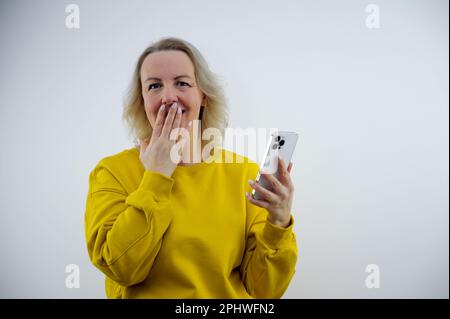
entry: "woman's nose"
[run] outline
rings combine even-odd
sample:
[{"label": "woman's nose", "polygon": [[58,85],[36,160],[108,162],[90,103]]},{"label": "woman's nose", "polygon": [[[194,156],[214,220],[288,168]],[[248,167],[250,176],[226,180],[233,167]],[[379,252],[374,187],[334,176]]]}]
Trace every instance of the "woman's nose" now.
[{"label": "woman's nose", "polygon": [[166,105],[170,105],[173,103],[178,101],[178,98],[175,91],[169,88],[165,88],[163,92],[161,97],[162,99],[162,103]]}]

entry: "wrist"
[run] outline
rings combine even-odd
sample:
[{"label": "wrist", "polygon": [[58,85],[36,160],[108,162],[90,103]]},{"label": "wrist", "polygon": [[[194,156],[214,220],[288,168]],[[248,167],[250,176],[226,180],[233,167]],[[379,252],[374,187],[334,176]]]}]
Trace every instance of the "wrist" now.
[{"label": "wrist", "polygon": [[147,163],[149,164],[144,165],[144,167],[146,171],[155,172],[165,175],[170,177],[172,172],[169,167],[162,165],[156,165],[152,163]]},{"label": "wrist", "polygon": [[287,228],[290,224],[290,215],[287,219],[283,219],[273,218],[269,215],[267,219],[270,223],[276,226],[283,228]]}]

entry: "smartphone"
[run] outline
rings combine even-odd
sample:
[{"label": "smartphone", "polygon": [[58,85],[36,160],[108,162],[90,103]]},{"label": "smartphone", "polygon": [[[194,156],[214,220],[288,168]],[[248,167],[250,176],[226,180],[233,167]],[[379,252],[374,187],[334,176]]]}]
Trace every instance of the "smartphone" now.
[{"label": "smartphone", "polygon": [[[278,179],[279,177],[277,155],[283,159],[287,168],[292,158],[299,137],[298,133],[286,131],[278,131],[271,134],[264,154],[260,164],[260,169],[274,175]],[[255,181],[261,186],[273,192],[273,190],[269,183],[258,173]],[[252,197],[258,200],[263,198],[253,188],[252,193]]]}]

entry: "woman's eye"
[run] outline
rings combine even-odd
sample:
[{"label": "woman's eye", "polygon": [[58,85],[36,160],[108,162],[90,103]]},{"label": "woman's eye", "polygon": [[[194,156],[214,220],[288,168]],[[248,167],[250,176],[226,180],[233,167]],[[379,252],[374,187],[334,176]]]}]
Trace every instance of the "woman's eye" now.
[{"label": "woman's eye", "polygon": [[[158,83],[153,83],[148,86],[148,89],[149,91],[156,88],[159,88],[160,84]],[[176,83],[179,85],[184,86],[191,86],[187,83],[182,81],[180,81]]]},{"label": "woman's eye", "polygon": [[150,90],[156,87],[153,86],[157,85],[156,86],[160,84],[157,83],[152,83],[154,84],[150,84],[148,88],[148,90]]}]

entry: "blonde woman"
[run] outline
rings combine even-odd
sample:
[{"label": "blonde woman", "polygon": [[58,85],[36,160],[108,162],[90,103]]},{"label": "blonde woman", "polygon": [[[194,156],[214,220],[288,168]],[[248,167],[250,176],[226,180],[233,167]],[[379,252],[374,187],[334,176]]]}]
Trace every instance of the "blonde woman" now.
[{"label": "blonde woman", "polygon": [[[170,150],[180,142],[170,134],[176,130],[190,133],[177,154],[186,154],[194,150],[196,145],[203,146],[200,134],[194,134],[193,121],[201,120],[200,133],[212,127],[223,133],[228,121],[225,99],[217,80],[199,51],[189,42],[175,38],[164,38],[144,50],[137,63],[123,115],[139,145],[102,159],[90,174],[85,216],[85,230],[88,252],[92,263],[106,275],[105,287],[107,298],[280,298],[287,288],[295,271],[297,248],[291,211],[294,189],[289,175],[292,165],[286,167],[283,161],[279,160],[280,180],[268,174],[262,175],[274,186],[274,191],[269,191],[253,183],[260,167],[247,158],[221,148],[196,162],[188,161],[184,157],[174,160]],[[258,201],[248,195],[254,187],[264,198]],[[230,156],[234,159],[232,163],[211,160]]]}]

